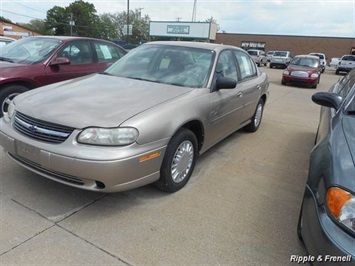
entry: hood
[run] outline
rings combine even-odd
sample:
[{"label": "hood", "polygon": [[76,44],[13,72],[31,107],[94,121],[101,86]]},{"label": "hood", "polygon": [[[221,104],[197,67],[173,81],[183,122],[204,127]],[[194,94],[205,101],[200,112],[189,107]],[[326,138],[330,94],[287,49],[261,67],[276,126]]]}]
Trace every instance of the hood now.
[{"label": "hood", "polygon": [[355,116],[353,115],[344,115],[342,120],[342,124],[343,130],[352,158],[354,165],[355,168]]},{"label": "hood", "polygon": [[294,65],[289,65],[287,68],[290,72],[295,71],[304,71],[310,73],[318,72],[319,71],[315,68],[310,67],[306,66]]},{"label": "hood", "polygon": [[1,69],[0,71],[3,71],[9,68],[24,67],[29,66],[26,64],[21,64],[8,62],[4,61],[0,61],[0,69]]},{"label": "hood", "polygon": [[67,81],[60,82],[27,92],[16,97],[14,101],[18,111],[35,118],[46,121],[76,128],[81,128],[93,126],[104,127],[116,127],[128,119],[143,111],[193,90],[193,88],[188,88],[131,79],[98,74],[88,76]]}]

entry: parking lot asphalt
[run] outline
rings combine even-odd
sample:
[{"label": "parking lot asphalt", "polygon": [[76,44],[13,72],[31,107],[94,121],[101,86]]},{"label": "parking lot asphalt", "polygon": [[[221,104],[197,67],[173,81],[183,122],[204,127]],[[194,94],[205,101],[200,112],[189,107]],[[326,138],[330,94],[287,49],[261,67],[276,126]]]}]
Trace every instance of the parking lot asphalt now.
[{"label": "parking lot asphalt", "polygon": [[282,69],[260,68],[269,74],[270,86],[270,96],[267,102],[261,127],[256,133],[248,133],[242,130],[230,136],[199,158],[193,175],[185,188],[175,194],[167,194],[149,186],[122,193],[102,194],[75,189],[43,178],[13,163],[0,149],[1,184],[0,191],[0,265],[6,265],[220,265],[289,265],[291,255],[305,255],[306,251],[296,236],[297,220],[307,175],[309,155],[312,148],[318,123],[320,107],[311,102],[311,95],[317,91],[326,91],[339,77],[329,67],[323,75],[317,90],[281,85]]}]

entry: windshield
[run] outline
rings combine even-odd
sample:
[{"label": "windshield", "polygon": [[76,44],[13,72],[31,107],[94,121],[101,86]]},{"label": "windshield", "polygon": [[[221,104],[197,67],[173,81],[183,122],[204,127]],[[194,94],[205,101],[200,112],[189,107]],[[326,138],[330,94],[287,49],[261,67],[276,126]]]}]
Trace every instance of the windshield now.
[{"label": "windshield", "polygon": [[129,78],[174,85],[186,87],[192,87],[197,88],[206,87],[214,56],[214,51],[210,50],[185,47],[178,47],[169,45],[149,44],[145,44],[131,51],[125,56],[105,71],[106,74]]},{"label": "windshield", "polygon": [[250,50],[246,51],[250,54],[248,55],[254,55],[254,56],[258,55],[258,52],[256,51]]},{"label": "windshield", "polygon": [[296,57],[289,63],[292,65],[306,66],[307,67],[317,68],[319,64],[317,59],[302,57]]},{"label": "windshield", "polygon": [[44,61],[53,50],[59,45],[61,41],[56,39],[48,38],[24,38],[4,46],[0,50],[0,60],[5,61],[16,63],[25,64],[35,64]]},{"label": "windshield", "polygon": [[273,55],[273,56],[286,57],[287,56],[287,52],[275,52]]}]

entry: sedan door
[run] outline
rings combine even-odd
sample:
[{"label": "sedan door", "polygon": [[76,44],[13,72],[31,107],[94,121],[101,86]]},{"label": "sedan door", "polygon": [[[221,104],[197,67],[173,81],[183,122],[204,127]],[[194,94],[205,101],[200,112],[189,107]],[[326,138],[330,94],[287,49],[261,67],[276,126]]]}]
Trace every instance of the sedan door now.
[{"label": "sedan door", "polygon": [[261,96],[261,86],[260,81],[258,78],[258,74],[257,69],[254,63],[248,54],[242,51],[236,50],[235,49],[234,54],[238,63],[239,68],[240,72],[240,83],[239,81],[237,87],[243,95],[243,104],[244,108],[241,118],[241,122],[245,122],[253,116],[255,112],[257,104]]},{"label": "sedan door", "polygon": [[[211,142],[214,143],[218,141],[237,129],[241,122],[243,106],[243,100],[242,98],[243,94],[240,87],[237,86],[233,89],[221,89],[210,93],[211,110],[210,114],[211,134]],[[237,69],[235,59],[231,50],[225,50],[220,53],[216,66],[214,77],[214,82],[220,77],[225,77],[232,78],[238,81]]]},{"label": "sedan door", "polygon": [[72,41],[59,50],[57,54],[53,59],[61,57],[67,58],[70,60],[70,64],[54,65],[50,65],[50,62],[46,67],[46,72],[48,80],[48,83],[52,83],[70,79],[91,74],[102,71],[106,68],[100,67],[95,58],[89,41]]}]

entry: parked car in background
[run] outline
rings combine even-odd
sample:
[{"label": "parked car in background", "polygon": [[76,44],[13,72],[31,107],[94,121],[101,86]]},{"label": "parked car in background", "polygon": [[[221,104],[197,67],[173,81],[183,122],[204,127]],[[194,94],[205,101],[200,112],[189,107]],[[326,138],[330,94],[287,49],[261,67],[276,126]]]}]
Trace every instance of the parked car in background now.
[{"label": "parked car in background", "polygon": [[267,60],[269,63],[274,53],[274,51],[268,51],[266,55],[267,56]]},{"label": "parked car in background", "polygon": [[4,46],[5,45],[9,44],[17,40],[15,39],[6,37],[0,36],[0,47]]},{"label": "parked car in background", "polygon": [[111,64],[119,59],[127,53],[123,48],[111,42],[98,39],[79,37],[41,36],[23,38],[3,47],[0,51],[0,90],[0,101],[1,107],[0,118],[5,110],[7,110],[8,104],[16,95],[35,88],[49,84],[90,74],[103,71]]},{"label": "parked car in background", "polygon": [[279,67],[286,68],[293,56],[292,55],[289,51],[275,51],[270,61],[270,68],[277,67]]},{"label": "parked car in background", "polygon": [[281,82],[283,85],[290,84],[299,85],[314,88],[316,88],[319,83],[322,70],[322,66],[318,57],[309,55],[296,55],[291,61],[286,68],[283,73]]},{"label": "parked car in background", "polygon": [[313,53],[309,53],[309,55],[317,56],[319,57],[322,68],[322,73],[324,73],[326,66],[327,65],[326,58],[325,54],[316,52],[311,52]]},{"label": "parked car in background", "polygon": [[355,55],[343,55],[340,60],[338,66],[336,70],[336,74],[339,74],[341,72],[348,72],[355,68]]},{"label": "parked car in background", "polygon": [[193,171],[197,157],[218,142],[238,129],[245,127],[247,131],[254,132],[259,128],[268,94],[268,76],[259,70],[248,53],[238,47],[216,44],[192,42],[154,42],[144,44],[134,49],[101,74],[96,74],[50,85],[20,95],[14,98],[0,122],[0,130],[1,144],[12,159],[19,164],[47,178],[75,187],[94,191],[109,192],[128,190],[154,182],[161,189],[170,192],[178,191],[187,183]]},{"label": "parked car in background", "polygon": [[323,265],[330,261],[329,256],[344,256],[343,261],[336,260],[336,265],[348,265],[353,263],[355,259],[355,155],[355,70],[353,70],[330,88],[329,92],[318,92],[311,97],[314,102],[322,106],[319,124],[314,147],[311,152],[307,183],[301,207],[297,231],[299,237],[304,243],[309,254],[322,256],[323,260],[318,264]]},{"label": "parked car in background", "polygon": [[340,58],[331,58],[330,63],[329,61],[329,66],[332,67],[337,68],[338,65],[340,61]]},{"label": "parked car in background", "polygon": [[263,65],[266,66],[267,64],[267,60],[266,55],[264,51],[260,50],[249,49],[247,51],[251,57],[252,57],[254,61],[259,67]]}]

